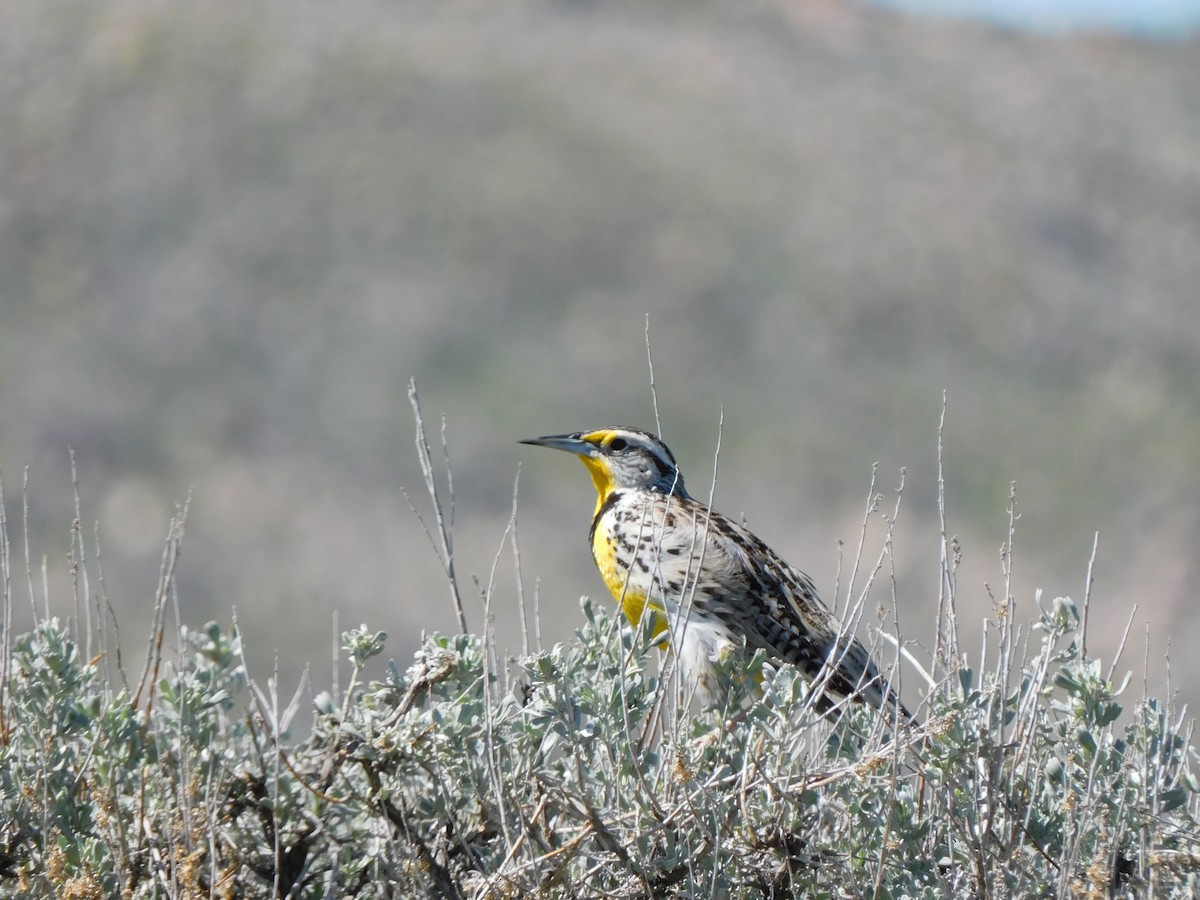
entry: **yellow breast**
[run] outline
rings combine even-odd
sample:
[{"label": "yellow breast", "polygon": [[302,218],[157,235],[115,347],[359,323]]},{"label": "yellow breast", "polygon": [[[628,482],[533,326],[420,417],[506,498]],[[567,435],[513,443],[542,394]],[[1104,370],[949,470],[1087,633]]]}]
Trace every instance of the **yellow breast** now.
[{"label": "yellow breast", "polygon": [[667,630],[667,618],[661,604],[648,598],[644,591],[634,585],[628,575],[628,565],[622,562],[617,552],[617,542],[602,521],[593,534],[593,555],[602,578],[627,619],[636,626],[641,622],[648,609],[654,617],[653,636],[657,638]]}]

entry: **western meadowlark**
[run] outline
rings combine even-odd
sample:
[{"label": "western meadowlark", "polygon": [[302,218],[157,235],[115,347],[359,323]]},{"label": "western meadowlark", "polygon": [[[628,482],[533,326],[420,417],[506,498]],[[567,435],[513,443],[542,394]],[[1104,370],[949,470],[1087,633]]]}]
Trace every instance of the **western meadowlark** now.
[{"label": "western meadowlark", "polygon": [[867,702],[878,709],[912,718],[880,674],[868,651],[821,602],[809,576],[791,566],[750,531],[689,495],[674,455],[656,435],[631,428],[608,428],[528,439],[521,442],[576,453],[591,474],[598,496],[589,536],[598,571],[629,621],[637,625],[648,612],[655,616],[654,636],[664,635],[677,655],[685,683],[706,706],[719,699],[715,663],[732,649],[763,650],[771,661],[791,663],[819,689],[816,707],[823,712],[832,705],[827,694]]}]

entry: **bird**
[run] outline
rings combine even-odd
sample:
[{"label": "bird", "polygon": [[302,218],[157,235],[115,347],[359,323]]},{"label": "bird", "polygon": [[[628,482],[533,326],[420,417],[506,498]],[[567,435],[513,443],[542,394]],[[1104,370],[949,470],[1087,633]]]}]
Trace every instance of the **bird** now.
[{"label": "bird", "polygon": [[848,698],[905,721],[913,720],[865,647],[822,602],[810,577],[788,563],[750,530],[690,495],[674,454],[656,434],[629,427],[610,427],[524,439],[520,443],[566,451],[577,456],[590,474],[598,496],[589,532],[592,555],[603,580],[629,622],[638,626],[650,614],[652,635],[676,653],[684,682],[705,709],[722,701],[717,664],[730,653],[763,651],[768,662],[792,664],[816,690],[814,707],[825,714],[835,707],[834,698]]}]

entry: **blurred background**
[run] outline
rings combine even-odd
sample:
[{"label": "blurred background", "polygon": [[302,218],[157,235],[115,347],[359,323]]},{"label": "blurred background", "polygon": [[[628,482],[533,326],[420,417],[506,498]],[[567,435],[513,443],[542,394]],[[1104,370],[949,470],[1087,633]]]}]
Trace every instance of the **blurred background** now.
[{"label": "blurred background", "polygon": [[920,658],[931,643],[938,576],[936,445],[944,390],[948,530],[961,539],[960,620],[971,653],[1002,587],[1009,483],[1017,482],[1016,621],[1034,620],[1034,589],[1081,599],[1095,531],[1099,532],[1089,649],[1109,662],[1135,603],[1139,610],[1121,669],[1148,670],[1152,694],[1171,688],[1200,701],[1197,604],[1200,575],[1200,16],[1191,4],[1136,5],[1146,16],[1085,18],[1065,5],[1022,18],[960,3],[751,0],[747,2],[250,3],[185,6],[154,0],[81,4],[47,0],[0,11],[0,453],[8,527],[17,560],[15,627],[29,624],[20,487],[28,467],[31,559],[48,571],[52,612],[70,615],[71,447],[77,456],[85,538],[99,534],[106,586],[130,669],[140,665],[167,523],[178,502],[193,496],[177,583],[185,623],[229,622],[235,606],[260,678],[277,662],[285,689],[311,661],[316,686],[328,686],[333,625],[382,628],[403,668],[423,631],[456,627],[438,561],[401,492],[405,488],[427,515],[405,385],[415,376],[434,440],[444,414],[454,477],[457,562],[473,630],[484,618],[471,575],[494,582],[493,614],[502,645],[518,650],[517,576],[505,534],[520,466],[517,529],[526,602],[538,597],[544,643],[571,639],[582,593],[607,599],[585,542],[594,497],[583,469],[568,457],[516,444],[523,437],[620,423],[655,428],[644,335],[649,321],[662,430],[699,497],[708,495],[723,414],[715,505],[747,523],[833,597],[840,559],[856,547],[875,462],[884,493],[906,478],[894,549],[900,626]]}]

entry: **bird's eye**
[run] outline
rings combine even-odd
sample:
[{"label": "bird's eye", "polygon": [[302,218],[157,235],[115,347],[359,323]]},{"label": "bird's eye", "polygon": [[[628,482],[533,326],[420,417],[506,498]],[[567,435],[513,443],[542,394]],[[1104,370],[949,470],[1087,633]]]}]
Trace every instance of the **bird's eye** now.
[{"label": "bird's eye", "polygon": [[608,449],[611,451],[618,452],[627,448],[627,441],[622,438],[618,437],[611,440],[608,445]]}]

